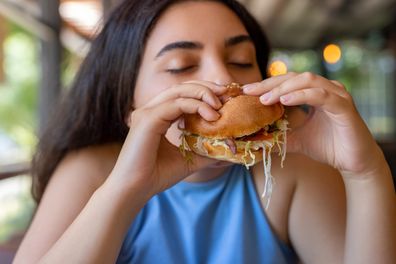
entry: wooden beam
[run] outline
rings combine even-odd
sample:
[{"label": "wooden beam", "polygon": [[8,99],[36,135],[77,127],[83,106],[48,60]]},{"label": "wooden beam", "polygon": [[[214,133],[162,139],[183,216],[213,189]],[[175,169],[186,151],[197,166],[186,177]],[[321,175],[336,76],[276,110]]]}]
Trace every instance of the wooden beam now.
[{"label": "wooden beam", "polygon": [[66,27],[64,27],[61,32],[60,35],[62,46],[77,56],[81,58],[84,58],[87,54],[90,48],[91,44],[91,42],[90,42],[75,31]]},{"label": "wooden beam", "polygon": [[23,175],[29,173],[30,169],[30,164],[28,163],[19,163],[15,164],[12,164],[0,166],[0,180],[17,176]]},{"label": "wooden beam", "polygon": [[0,83],[4,82],[5,81],[4,64],[4,42],[6,37],[7,31],[7,26],[4,17],[0,16]]},{"label": "wooden beam", "polygon": [[111,10],[112,6],[112,1],[110,0],[101,0],[103,12],[103,16],[106,20],[107,16]]},{"label": "wooden beam", "polygon": [[282,11],[289,2],[289,0],[264,1],[249,1],[245,0],[243,1],[242,1],[252,13],[259,22],[263,28],[271,29],[273,21],[280,15]]},{"label": "wooden beam", "polygon": [[[396,62],[396,18],[395,16],[389,28],[388,47],[391,51],[393,56],[393,61]],[[392,86],[394,90],[393,93],[393,102],[396,102],[396,68],[394,65],[393,70],[393,86]],[[393,125],[393,140],[394,145],[395,145],[393,153],[396,154],[396,121],[394,120],[393,119],[394,124]],[[394,155],[393,164],[392,164],[394,171],[393,169],[393,173],[395,184],[396,182],[396,155]],[[393,106],[393,116],[396,117],[396,107],[394,103]]]},{"label": "wooden beam", "polygon": [[57,37],[53,29],[47,24],[34,15],[36,12],[30,1],[22,0],[14,1],[16,0],[0,0],[0,15],[2,15],[6,18],[19,25],[28,31],[40,38],[48,41]]},{"label": "wooden beam", "polygon": [[41,135],[51,116],[60,96],[61,90],[61,68],[60,70],[61,62],[61,53],[62,49],[59,36],[61,25],[61,20],[59,12],[59,0],[38,0],[42,15],[42,21],[46,24],[50,26],[55,34],[51,39],[41,39],[41,54],[40,54],[41,70],[42,77],[39,92],[39,135]]}]

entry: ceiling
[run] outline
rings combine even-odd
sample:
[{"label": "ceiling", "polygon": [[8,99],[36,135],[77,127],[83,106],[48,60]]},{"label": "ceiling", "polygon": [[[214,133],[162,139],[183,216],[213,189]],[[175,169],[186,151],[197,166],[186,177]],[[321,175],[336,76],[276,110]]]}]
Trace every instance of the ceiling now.
[{"label": "ceiling", "polygon": [[[375,29],[381,29],[393,22],[396,23],[396,0],[238,0],[249,9],[266,31],[273,47],[290,49],[313,48],[320,46],[325,42],[338,40],[342,38],[350,38],[361,37]],[[66,25],[81,36],[88,38],[95,32],[100,24],[103,9],[101,4],[120,1],[118,0],[61,0],[60,13]],[[0,0],[7,2],[22,3],[21,6],[27,7],[26,3],[34,4],[39,0]]]},{"label": "ceiling", "polygon": [[363,36],[374,29],[380,29],[391,23],[396,15],[396,0],[238,0],[242,3],[251,11],[265,29],[274,47],[289,48],[301,48],[314,47],[319,45],[324,41],[330,41],[345,37],[350,38],[359,37]]}]

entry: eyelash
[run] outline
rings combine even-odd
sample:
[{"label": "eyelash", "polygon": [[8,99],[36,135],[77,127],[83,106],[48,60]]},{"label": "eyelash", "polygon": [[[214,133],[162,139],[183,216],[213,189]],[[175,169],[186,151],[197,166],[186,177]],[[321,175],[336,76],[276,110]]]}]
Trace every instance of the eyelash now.
[{"label": "eyelash", "polygon": [[243,68],[250,68],[254,65],[251,63],[229,63],[232,65]]},{"label": "eyelash", "polygon": [[195,67],[194,65],[190,66],[189,66],[177,69],[168,69],[165,71],[172,74],[176,74],[183,73]]},{"label": "eyelash", "polygon": [[[167,69],[166,72],[173,74],[178,74],[183,73],[187,71],[192,69],[193,68],[197,66],[193,65],[191,66],[189,66],[177,69]],[[231,65],[243,68],[245,69],[250,68],[254,65],[251,63],[230,63]]]}]

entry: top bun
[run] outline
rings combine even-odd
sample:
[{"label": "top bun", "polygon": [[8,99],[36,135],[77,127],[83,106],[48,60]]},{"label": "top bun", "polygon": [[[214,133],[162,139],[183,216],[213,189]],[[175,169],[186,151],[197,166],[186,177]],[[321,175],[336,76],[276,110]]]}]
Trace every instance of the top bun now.
[{"label": "top bun", "polygon": [[184,125],[187,132],[205,137],[216,139],[227,138],[231,137],[236,138],[252,134],[258,131],[264,127],[273,123],[284,115],[284,107],[279,103],[268,106],[262,104],[257,96],[242,95],[231,98],[226,102],[223,105],[218,111],[221,115],[219,119],[215,121],[207,121],[198,114],[186,114],[184,117]]}]

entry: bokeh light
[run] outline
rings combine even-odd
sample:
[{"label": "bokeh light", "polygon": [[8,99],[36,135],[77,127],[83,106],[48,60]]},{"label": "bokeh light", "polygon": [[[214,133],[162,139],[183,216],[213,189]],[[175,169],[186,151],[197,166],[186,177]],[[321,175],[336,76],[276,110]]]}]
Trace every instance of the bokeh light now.
[{"label": "bokeh light", "polygon": [[271,63],[268,69],[268,72],[270,76],[275,76],[279,75],[286,74],[288,70],[286,63],[280,60],[276,60],[272,62]]},{"label": "bokeh light", "polygon": [[334,44],[330,44],[326,46],[323,51],[323,56],[325,61],[330,64],[334,64],[338,62],[341,58],[342,54],[341,49],[338,45]]}]

